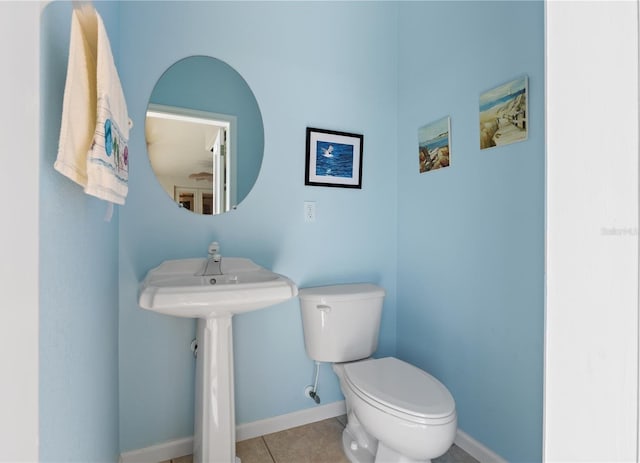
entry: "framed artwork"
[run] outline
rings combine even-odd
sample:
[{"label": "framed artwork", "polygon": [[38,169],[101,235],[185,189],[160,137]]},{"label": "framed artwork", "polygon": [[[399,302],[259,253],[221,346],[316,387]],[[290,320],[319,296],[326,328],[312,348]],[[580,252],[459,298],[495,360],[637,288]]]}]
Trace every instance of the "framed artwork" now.
[{"label": "framed artwork", "polygon": [[351,188],[361,188],[362,178],[363,135],[307,127],[306,135],[305,185]]},{"label": "framed artwork", "polygon": [[418,129],[419,172],[422,173],[441,168],[450,167],[450,161],[451,141],[450,136],[451,132],[450,121],[450,117],[447,116],[438,120],[428,124]]},{"label": "framed artwork", "polygon": [[480,94],[479,105],[480,145],[481,150],[523,141],[528,138],[528,77],[525,75]]}]

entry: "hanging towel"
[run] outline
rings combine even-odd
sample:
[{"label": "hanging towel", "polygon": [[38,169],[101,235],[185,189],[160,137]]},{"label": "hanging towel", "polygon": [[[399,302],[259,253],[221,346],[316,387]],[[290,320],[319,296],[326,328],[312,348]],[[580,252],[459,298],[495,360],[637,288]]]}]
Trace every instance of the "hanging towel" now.
[{"label": "hanging towel", "polygon": [[84,192],[115,204],[124,204],[128,189],[128,148],[129,130],[131,126],[121,85],[113,59],[107,33],[100,15],[94,10],[95,21],[88,21],[74,8],[72,15],[70,46],[58,155],[54,168],[85,188]]}]

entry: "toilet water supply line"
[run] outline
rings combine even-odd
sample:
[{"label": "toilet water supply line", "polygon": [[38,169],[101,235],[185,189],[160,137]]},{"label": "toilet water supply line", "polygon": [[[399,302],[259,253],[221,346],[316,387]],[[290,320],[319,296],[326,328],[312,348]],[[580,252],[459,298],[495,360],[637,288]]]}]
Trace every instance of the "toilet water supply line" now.
[{"label": "toilet water supply line", "polygon": [[308,396],[316,402],[316,404],[320,404],[320,398],[318,394],[317,393],[317,389],[319,377],[320,362],[319,361],[315,361],[315,378],[313,388],[309,391]]}]

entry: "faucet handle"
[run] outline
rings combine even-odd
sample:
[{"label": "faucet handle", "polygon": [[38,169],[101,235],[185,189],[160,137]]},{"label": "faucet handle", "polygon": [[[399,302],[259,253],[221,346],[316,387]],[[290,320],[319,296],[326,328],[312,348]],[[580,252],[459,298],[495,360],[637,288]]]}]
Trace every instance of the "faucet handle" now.
[{"label": "faucet handle", "polygon": [[218,256],[218,258],[220,257],[219,253],[220,249],[219,243],[216,241],[214,241],[209,245],[208,250],[208,255],[211,257]]}]

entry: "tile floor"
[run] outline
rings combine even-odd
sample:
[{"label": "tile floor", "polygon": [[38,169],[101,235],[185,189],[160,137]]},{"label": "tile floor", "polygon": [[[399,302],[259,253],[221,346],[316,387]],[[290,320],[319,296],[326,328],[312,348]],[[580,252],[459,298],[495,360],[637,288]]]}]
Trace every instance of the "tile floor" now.
[{"label": "tile floor", "polygon": [[[243,441],[237,443],[236,450],[237,454],[241,459],[242,463],[350,463],[342,451],[341,435],[347,418],[343,416],[322,421]],[[433,460],[433,463],[480,463],[454,444],[446,454]],[[192,456],[190,455],[161,463],[192,463]]]}]

